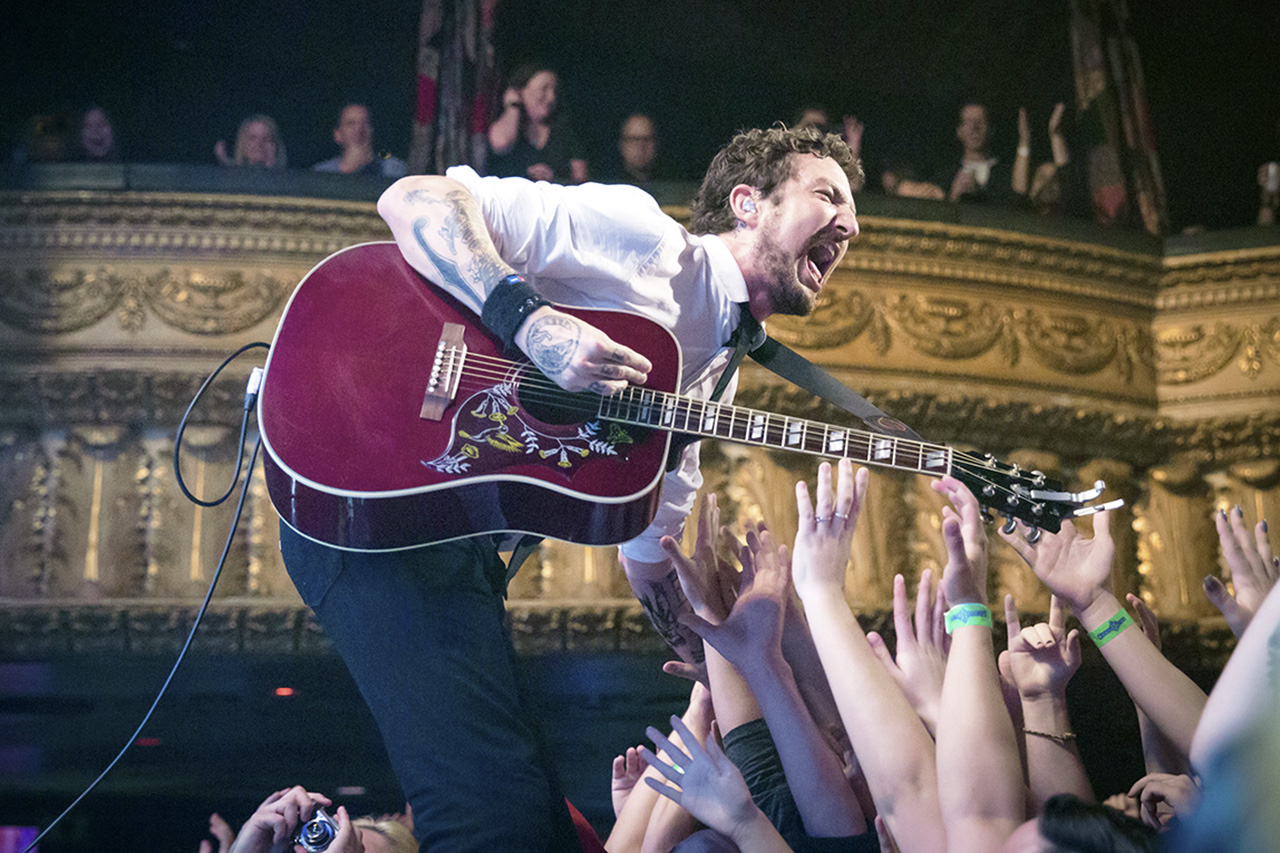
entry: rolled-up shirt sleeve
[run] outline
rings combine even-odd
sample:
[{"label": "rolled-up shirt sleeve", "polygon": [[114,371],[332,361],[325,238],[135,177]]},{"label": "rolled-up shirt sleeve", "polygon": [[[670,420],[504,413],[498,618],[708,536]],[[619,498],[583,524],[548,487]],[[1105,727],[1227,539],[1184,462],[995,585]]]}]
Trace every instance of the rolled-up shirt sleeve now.
[{"label": "rolled-up shirt sleeve", "polygon": [[468,167],[452,167],[446,175],[464,185],[478,203],[486,225],[502,258],[523,275],[558,280],[630,283],[637,269],[654,251],[662,237],[667,219],[651,196],[636,187],[593,184],[563,186],[514,178],[481,177]]},{"label": "rolled-up shirt sleeve", "polygon": [[694,442],[684,449],[680,464],[663,478],[659,506],[652,522],[639,536],[621,545],[620,552],[628,559],[643,562],[657,563],[666,559],[666,553],[660,545],[661,537],[669,535],[677,539],[681,536],[685,519],[690,513],[703,480],[700,470],[700,442]]}]

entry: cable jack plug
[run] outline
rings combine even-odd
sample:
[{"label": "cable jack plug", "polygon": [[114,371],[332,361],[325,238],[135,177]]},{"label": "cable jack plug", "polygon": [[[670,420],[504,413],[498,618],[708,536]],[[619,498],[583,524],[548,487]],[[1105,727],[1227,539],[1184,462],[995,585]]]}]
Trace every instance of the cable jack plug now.
[{"label": "cable jack plug", "polygon": [[254,367],[251,372],[246,388],[244,404],[244,409],[247,411],[253,408],[255,404],[261,387],[264,374],[264,370],[260,367]]}]

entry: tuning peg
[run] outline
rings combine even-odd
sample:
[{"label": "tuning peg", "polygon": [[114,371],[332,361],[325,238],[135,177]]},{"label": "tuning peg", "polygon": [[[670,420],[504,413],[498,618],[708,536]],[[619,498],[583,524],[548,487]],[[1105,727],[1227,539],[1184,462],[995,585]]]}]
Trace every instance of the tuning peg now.
[{"label": "tuning peg", "polygon": [[1013,533],[1016,528],[1016,522],[1014,516],[1006,516],[1006,520],[999,530],[1007,535]]},{"label": "tuning peg", "polygon": [[989,510],[985,506],[980,508],[980,515],[985,524],[991,525],[996,520]]},{"label": "tuning peg", "polygon": [[1036,543],[1041,538],[1042,532],[1040,528],[1033,527],[1026,535],[1026,541],[1032,544]]}]

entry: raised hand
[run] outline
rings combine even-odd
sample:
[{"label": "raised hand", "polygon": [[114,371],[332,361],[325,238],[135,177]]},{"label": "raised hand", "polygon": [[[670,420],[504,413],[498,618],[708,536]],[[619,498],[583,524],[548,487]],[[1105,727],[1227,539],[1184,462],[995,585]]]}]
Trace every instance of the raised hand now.
[{"label": "raised hand", "polygon": [[946,665],[946,635],[943,620],[946,599],[939,593],[933,596],[932,571],[927,569],[922,573],[917,589],[913,623],[908,611],[905,579],[899,573],[894,580],[894,621],[896,637],[896,658],[891,655],[882,637],[873,631],[867,634],[868,642],[931,733],[936,733],[937,717]]},{"label": "raised hand", "polygon": [[752,556],[746,562],[753,568],[744,574],[741,588],[727,615],[718,624],[705,619],[696,612],[683,617],[682,622],[709,643],[727,660],[743,672],[758,664],[775,662],[781,654],[781,639],[790,575],[786,548],[777,546],[768,530],[748,532],[748,547]]},{"label": "raised hand", "polygon": [[969,490],[955,478],[947,476],[931,483],[932,488],[950,501],[953,507],[943,507],[943,535],[948,557],[939,589],[950,605],[965,603],[987,604],[988,545],[979,504]]},{"label": "raised hand", "polygon": [[1051,114],[1048,125],[1048,131],[1051,136],[1058,135],[1061,131],[1061,124],[1065,111],[1065,105],[1062,101],[1055,104]]},{"label": "raised hand", "polygon": [[218,813],[212,813],[209,820],[209,833],[217,839],[218,845],[216,852],[212,844],[207,840],[201,840],[199,847],[199,853],[228,853],[235,838],[236,833],[232,830],[229,824]]},{"label": "raised hand", "polygon": [[1008,669],[1023,699],[1032,699],[1047,696],[1063,696],[1068,682],[1081,665],[1081,653],[1077,630],[1066,631],[1067,612],[1056,596],[1051,596],[1049,621],[1025,628],[1020,627],[1019,615],[1012,596],[1006,596],[1005,606],[1008,631]]},{"label": "raised hand", "polygon": [[842,123],[842,137],[856,158],[861,155],[861,144],[865,125],[854,116],[844,116]]},{"label": "raised hand", "polygon": [[244,824],[230,849],[230,853],[281,853],[292,848],[292,838],[301,825],[312,818],[317,805],[332,806],[331,800],[321,794],[307,791],[300,785],[271,793]]},{"label": "raised hand", "polygon": [[1093,539],[1085,539],[1078,534],[1073,523],[1065,522],[1057,533],[1043,532],[1038,541],[1031,543],[1017,530],[1007,534],[1001,529],[1000,535],[1005,539],[1049,588],[1079,615],[1105,590],[1110,578],[1115,548],[1110,532],[1110,511],[1102,511],[1093,516]]},{"label": "raised hand", "polygon": [[628,747],[624,754],[614,757],[611,770],[611,796],[615,819],[621,816],[622,809],[643,773],[644,766],[639,747]]},{"label": "raised hand", "polygon": [[869,474],[862,468],[855,473],[851,461],[844,459],[839,462],[837,489],[833,500],[831,485],[831,465],[825,462],[819,466],[817,482],[817,506],[811,503],[807,483],[797,482],[796,491],[799,526],[792,554],[792,568],[795,584],[803,596],[803,587],[843,587],[856,522],[865,498]]},{"label": "raised hand", "polygon": [[704,498],[698,517],[696,541],[692,557],[684,554],[678,541],[668,536],[661,539],[662,546],[675,567],[681,587],[694,612],[706,621],[718,624],[728,615],[734,600],[733,578],[734,570],[720,561],[717,555],[716,544],[720,531],[718,503],[715,493],[708,493]]},{"label": "raised hand", "polygon": [[1030,124],[1026,108],[1020,107],[1018,113],[1018,144],[1020,148],[1029,147],[1031,142],[1031,135]]},{"label": "raised hand", "polygon": [[758,810],[739,770],[728,758],[718,744],[716,736],[708,737],[704,748],[680,719],[673,715],[671,719],[672,726],[682,739],[685,749],[680,749],[657,729],[649,726],[647,734],[657,747],[669,757],[670,761],[664,761],[647,748],[640,748],[643,759],[672,784],[646,777],[645,782],[660,794],[674,801],[707,826],[731,837],[736,837],[743,826],[753,821]]},{"label": "raised hand", "polygon": [[1158,830],[1162,830],[1175,818],[1185,819],[1195,810],[1200,798],[1200,790],[1189,776],[1160,773],[1152,773],[1139,780],[1130,788],[1129,795],[1140,802],[1140,815],[1143,822]]},{"label": "raised hand", "polygon": [[1224,558],[1229,568],[1235,591],[1234,597],[1220,579],[1211,575],[1204,578],[1205,595],[1222,613],[1236,638],[1241,636],[1261,604],[1280,576],[1280,557],[1273,555],[1268,538],[1266,519],[1258,521],[1251,536],[1245,525],[1242,511],[1238,506],[1229,514],[1222,510],[1215,514],[1215,521]]}]

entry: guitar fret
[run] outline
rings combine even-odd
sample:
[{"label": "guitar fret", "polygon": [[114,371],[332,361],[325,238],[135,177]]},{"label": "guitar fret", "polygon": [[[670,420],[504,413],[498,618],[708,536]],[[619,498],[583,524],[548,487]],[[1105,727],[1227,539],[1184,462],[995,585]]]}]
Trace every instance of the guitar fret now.
[{"label": "guitar fret", "polygon": [[793,421],[788,419],[786,430],[786,444],[791,447],[802,446],[804,431],[804,423],[801,421]]},{"label": "guitar fret", "polygon": [[700,430],[704,433],[710,433],[714,434],[719,420],[719,407],[709,403],[704,403]]},{"label": "guitar fret", "polygon": [[953,451],[948,447],[889,436],[711,401],[699,400],[672,393],[632,387],[617,395],[600,398],[599,417],[740,442],[819,455],[848,458],[853,461],[940,476],[951,470]]}]

